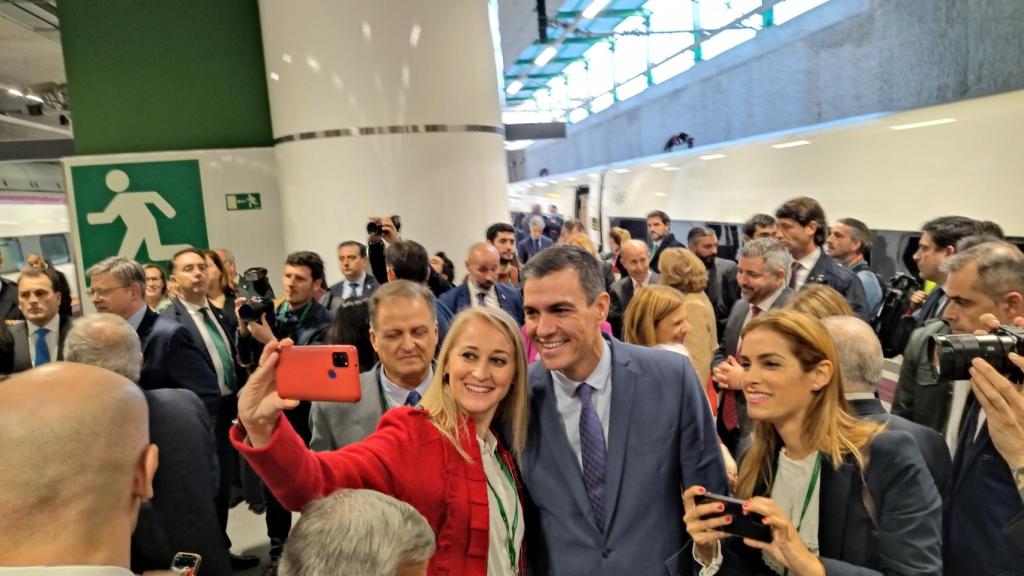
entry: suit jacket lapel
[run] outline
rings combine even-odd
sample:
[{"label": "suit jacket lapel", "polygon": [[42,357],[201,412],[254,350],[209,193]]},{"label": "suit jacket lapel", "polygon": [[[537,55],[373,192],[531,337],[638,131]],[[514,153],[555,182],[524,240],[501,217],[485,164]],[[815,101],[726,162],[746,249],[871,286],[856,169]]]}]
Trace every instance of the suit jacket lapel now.
[{"label": "suit jacket lapel", "polygon": [[978,420],[980,416],[979,406],[971,395],[965,411],[966,416],[961,429],[955,457],[954,480],[953,489],[951,495],[955,495],[961,485],[965,470],[970,470],[974,465],[976,459],[980,456],[990,439],[987,425],[983,426],[976,439],[974,438]]},{"label": "suit jacket lapel", "polygon": [[[566,433],[561,433],[565,428],[557,407],[553,388],[554,384],[550,371],[540,369],[532,379],[531,390],[534,398],[533,402],[541,423],[540,429],[549,431],[542,435],[551,453],[555,464],[561,472],[574,499],[592,526],[597,530],[582,478],[582,471],[577,458],[571,447]],[[535,465],[543,465],[539,458]]]},{"label": "suit jacket lapel", "polygon": [[[819,517],[830,521],[819,521],[819,545],[821,557],[841,558],[844,545],[845,533],[848,522],[854,520],[848,512],[848,502],[861,502],[861,495],[853,492],[860,487],[860,482],[853,482],[853,475],[858,473],[855,464],[846,459],[837,471],[827,458],[823,456],[821,471],[819,506]],[[791,517],[791,521],[795,522],[799,520]]]},{"label": "suit jacket lapel", "polygon": [[727,330],[726,339],[726,350],[727,354],[735,356],[738,347],[739,339],[743,326],[743,321],[749,309],[749,302],[745,300],[740,300],[734,305],[727,328],[732,326],[733,330]]},{"label": "suit jacket lapel", "polygon": [[607,446],[606,473],[606,530],[612,523],[620,490],[627,450],[627,443],[636,385],[637,374],[629,367],[629,356],[625,347],[613,340],[610,343],[612,354],[612,378],[611,403],[609,413],[610,420]]},{"label": "suit jacket lapel", "polygon": [[13,367],[16,372],[31,369],[32,367],[31,357],[29,348],[30,344],[29,339],[28,323],[26,321],[10,327],[10,331],[14,339],[14,362]]},{"label": "suit jacket lapel", "polygon": [[210,356],[204,340],[191,316],[183,303],[175,299],[173,306],[174,312],[177,322],[185,327],[189,332],[194,342],[210,366],[213,367],[213,360]]}]

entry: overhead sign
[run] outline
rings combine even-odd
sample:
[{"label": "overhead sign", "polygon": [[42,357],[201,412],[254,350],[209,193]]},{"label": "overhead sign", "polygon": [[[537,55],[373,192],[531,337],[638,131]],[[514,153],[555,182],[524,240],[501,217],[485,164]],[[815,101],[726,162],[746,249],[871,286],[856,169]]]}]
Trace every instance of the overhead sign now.
[{"label": "overhead sign", "polygon": [[74,193],[77,226],[82,242],[82,265],[85,270],[108,256],[116,255],[144,262],[168,261],[178,250],[188,247],[208,248],[208,239],[199,164],[198,160],[174,160],[169,161],[72,166],[70,170]]},{"label": "overhead sign", "polygon": [[226,209],[229,211],[244,210],[258,210],[262,208],[261,198],[259,193],[250,193],[246,194],[230,194],[226,195]]}]

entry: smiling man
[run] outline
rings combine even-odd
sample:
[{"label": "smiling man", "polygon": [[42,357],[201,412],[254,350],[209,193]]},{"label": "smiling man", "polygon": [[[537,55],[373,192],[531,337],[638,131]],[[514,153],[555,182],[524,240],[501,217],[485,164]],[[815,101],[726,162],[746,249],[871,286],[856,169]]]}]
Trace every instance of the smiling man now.
[{"label": "smiling man", "polygon": [[362,440],[376,429],[379,420],[386,410],[401,406],[416,406],[426,392],[433,374],[433,356],[438,340],[438,332],[433,294],[426,286],[405,280],[394,280],[386,284],[370,297],[370,339],[380,361],[361,374],[360,383],[362,394],[358,403],[313,402],[310,414],[312,430],[311,448],[316,451],[331,451]]},{"label": "smiling man", "polygon": [[70,318],[61,318],[58,312],[62,295],[57,288],[59,281],[57,276],[52,269],[27,268],[22,273],[17,284],[18,306],[26,321],[11,327],[10,332],[14,339],[13,372],[20,372],[53,361],[63,359],[63,346],[66,335],[71,326]]},{"label": "smiling man", "polygon": [[556,245],[535,255],[524,269],[524,294],[527,333],[540,352],[540,361],[530,366],[530,432],[522,458],[522,478],[537,521],[528,532],[531,568],[538,574],[664,574],[667,563],[676,561],[688,566],[691,559],[675,557],[686,541],[682,523],[681,487],[698,483],[717,493],[727,489],[717,438],[705,395],[687,359],[681,355],[626,344],[601,334],[600,325],[609,311],[609,298],[598,261],[586,251],[573,245]]}]

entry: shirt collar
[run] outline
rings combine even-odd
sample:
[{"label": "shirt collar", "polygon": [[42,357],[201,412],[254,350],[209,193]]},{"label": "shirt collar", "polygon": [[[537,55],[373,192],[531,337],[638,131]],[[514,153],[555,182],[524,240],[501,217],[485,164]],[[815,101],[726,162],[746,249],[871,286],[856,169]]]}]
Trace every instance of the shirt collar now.
[{"label": "shirt collar", "polygon": [[610,347],[607,341],[602,336],[602,355],[597,365],[590,375],[582,381],[574,381],[561,372],[557,371],[552,372],[552,376],[554,380],[567,396],[574,397],[576,390],[580,384],[585,382],[599,392],[603,390],[609,382],[611,374],[611,354]]},{"label": "shirt collar", "polygon": [[147,304],[143,303],[136,312],[131,315],[127,320],[137,332],[145,316],[147,308]]},{"label": "shirt collar", "polygon": [[786,287],[784,283],[781,287],[761,302],[756,304],[751,303],[751,307],[756,306],[761,310],[764,311],[770,310]]},{"label": "shirt collar", "polygon": [[[405,388],[400,386],[389,379],[382,365],[379,374],[381,383],[392,407],[393,406],[402,406],[406,403],[407,398],[411,391]],[[426,377],[415,389],[421,397],[425,395],[433,377],[433,363],[431,366]]]},{"label": "shirt collar", "polygon": [[203,308],[208,308],[208,305],[204,305],[203,307],[198,306],[189,302],[183,298],[179,298],[180,302],[184,305],[190,314],[195,315],[200,314]]},{"label": "shirt collar", "polygon": [[489,295],[494,294],[495,290],[494,285],[489,289],[485,290],[476,285],[472,280],[467,278],[467,284],[471,294],[474,298],[477,293],[483,292]]},{"label": "shirt collar", "polygon": [[816,247],[813,251],[798,261],[803,268],[809,271],[812,269],[818,260],[822,255],[822,251],[820,247]]},{"label": "shirt collar", "polygon": [[652,276],[652,272],[648,269],[644,282],[637,282],[631,275],[630,278],[633,283],[635,290],[641,288],[648,286],[650,284]]},{"label": "shirt collar", "polygon": [[356,280],[350,280],[346,277],[343,282],[348,285],[354,283],[360,286],[364,285],[367,275],[365,269],[361,276]]},{"label": "shirt collar", "polygon": [[478,436],[478,443],[480,444],[481,454],[496,454],[497,450],[497,439],[490,430],[487,430],[482,437]]},{"label": "shirt collar", "polygon": [[872,393],[860,392],[858,393],[848,393],[844,394],[846,400],[850,401],[861,400],[874,400],[878,398]]},{"label": "shirt collar", "polygon": [[44,326],[37,326],[34,324],[29,323],[29,326],[32,328],[31,333],[34,334],[41,328],[46,328],[49,332],[47,333],[58,333],[61,319],[59,314],[55,314]]}]

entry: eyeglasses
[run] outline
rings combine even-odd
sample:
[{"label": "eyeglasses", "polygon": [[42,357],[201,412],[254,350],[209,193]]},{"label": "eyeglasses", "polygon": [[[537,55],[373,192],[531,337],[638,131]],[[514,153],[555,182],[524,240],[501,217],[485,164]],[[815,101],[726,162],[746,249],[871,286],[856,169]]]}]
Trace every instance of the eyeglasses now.
[{"label": "eyeglasses", "polygon": [[89,298],[105,298],[114,291],[119,289],[128,288],[127,284],[119,286],[108,288],[103,289],[93,288],[88,291]]}]

